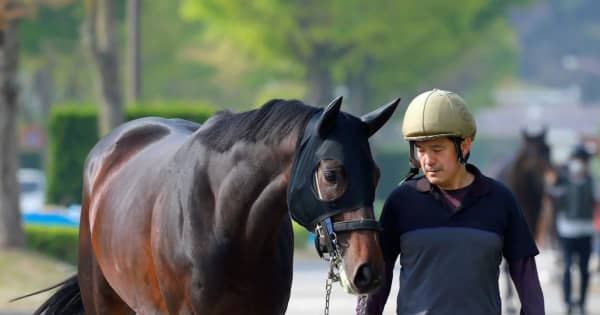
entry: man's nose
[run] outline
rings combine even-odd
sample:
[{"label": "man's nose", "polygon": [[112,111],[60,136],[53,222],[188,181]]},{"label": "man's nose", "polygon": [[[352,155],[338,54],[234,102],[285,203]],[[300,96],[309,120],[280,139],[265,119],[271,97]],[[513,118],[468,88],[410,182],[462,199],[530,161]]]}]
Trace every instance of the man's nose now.
[{"label": "man's nose", "polygon": [[435,164],[435,158],[430,154],[425,154],[424,157],[424,164],[430,166]]}]

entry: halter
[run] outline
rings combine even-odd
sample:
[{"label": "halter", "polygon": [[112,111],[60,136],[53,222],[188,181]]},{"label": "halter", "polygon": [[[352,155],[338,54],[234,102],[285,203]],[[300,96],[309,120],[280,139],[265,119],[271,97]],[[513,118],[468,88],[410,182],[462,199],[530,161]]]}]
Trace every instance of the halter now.
[{"label": "halter", "polygon": [[316,224],[315,230],[315,246],[319,256],[330,263],[328,275],[326,281],[326,293],[324,314],[329,315],[329,303],[332,286],[333,283],[340,280],[339,271],[339,265],[341,262],[342,253],[337,240],[337,236],[336,232],[345,232],[357,230],[370,230],[381,231],[378,221],[371,219],[363,219],[343,221],[332,223],[331,217],[327,217],[320,222]]},{"label": "halter", "polygon": [[346,232],[357,230],[369,230],[380,231],[381,229],[377,220],[364,218],[353,220],[342,221],[333,223],[331,217],[327,217],[317,224],[314,230],[315,236],[315,247],[320,257],[327,261],[331,261],[341,257],[341,251],[337,242],[337,233]]}]

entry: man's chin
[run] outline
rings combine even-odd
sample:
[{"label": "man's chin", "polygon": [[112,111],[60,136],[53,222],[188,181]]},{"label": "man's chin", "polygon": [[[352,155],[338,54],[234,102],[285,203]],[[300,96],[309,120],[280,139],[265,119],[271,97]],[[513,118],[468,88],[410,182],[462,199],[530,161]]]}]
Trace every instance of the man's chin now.
[{"label": "man's chin", "polygon": [[443,182],[440,177],[439,177],[434,174],[426,174],[426,177],[431,184],[436,185],[437,185]]}]

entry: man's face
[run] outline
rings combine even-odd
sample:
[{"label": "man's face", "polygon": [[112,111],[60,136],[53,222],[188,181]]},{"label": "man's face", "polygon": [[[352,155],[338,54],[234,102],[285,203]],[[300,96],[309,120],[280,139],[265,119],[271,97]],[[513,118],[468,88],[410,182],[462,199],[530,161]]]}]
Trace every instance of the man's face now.
[{"label": "man's face", "polygon": [[[416,142],[416,148],[417,156],[424,174],[431,184],[437,185],[443,188],[452,185],[455,181],[457,175],[462,167],[458,160],[456,149],[454,143],[448,137],[443,137],[425,141],[420,141]],[[470,139],[462,140],[461,147],[464,156],[468,153],[470,148]]]}]

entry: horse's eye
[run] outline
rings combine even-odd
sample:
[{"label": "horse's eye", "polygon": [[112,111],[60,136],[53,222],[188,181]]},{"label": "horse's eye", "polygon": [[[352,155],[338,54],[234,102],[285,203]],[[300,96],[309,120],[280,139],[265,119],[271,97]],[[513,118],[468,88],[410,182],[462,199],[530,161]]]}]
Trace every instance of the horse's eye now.
[{"label": "horse's eye", "polygon": [[337,180],[336,171],[334,170],[325,170],[323,171],[323,175],[325,179],[325,180],[331,183],[335,183]]}]

